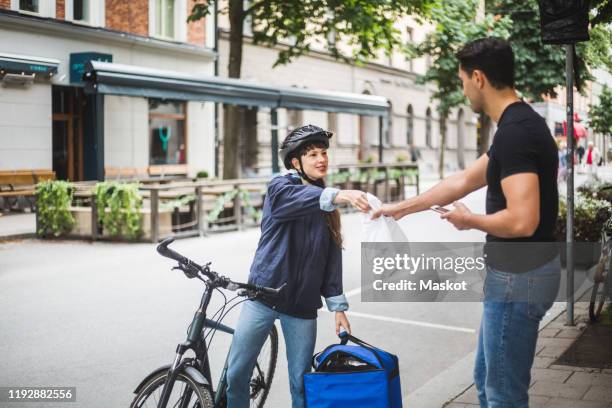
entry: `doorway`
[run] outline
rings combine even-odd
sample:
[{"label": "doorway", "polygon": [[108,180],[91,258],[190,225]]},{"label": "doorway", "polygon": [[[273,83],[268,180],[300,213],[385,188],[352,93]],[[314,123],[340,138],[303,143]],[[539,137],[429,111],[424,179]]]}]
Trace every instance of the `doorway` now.
[{"label": "doorway", "polygon": [[79,181],[83,180],[83,128],[82,124],[83,110],[85,99],[82,88],[74,87],[52,86],[52,109],[53,115],[52,140],[52,147],[53,153],[52,166],[58,180]]}]

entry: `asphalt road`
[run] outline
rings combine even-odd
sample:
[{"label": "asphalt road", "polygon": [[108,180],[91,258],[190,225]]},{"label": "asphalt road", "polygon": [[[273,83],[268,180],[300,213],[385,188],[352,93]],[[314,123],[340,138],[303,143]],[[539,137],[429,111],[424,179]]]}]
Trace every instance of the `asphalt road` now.
[{"label": "asphalt road", "polygon": [[[157,255],[152,244],[89,243],[76,241],[24,241],[0,243],[0,310],[4,311],[0,326],[0,386],[77,386],[77,402],[65,406],[90,408],[129,406],[133,390],[145,375],[158,366],[172,362],[176,344],[184,340],[187,327],[199,302],[203,287],[199,282],[186,279],[182,273],[170,270],[172,262]],[[360,301],[360,244],[363,239],[360,213],[343,216],[345,242],[344,261],[344,284],[351,306],[349,317],[355,334],[369,342],[399,355],[403,392],[408,400],[414,391],[468,355],[475,347],[481,309],[480,303],[364,303]],[[197,261],[212,261],[213,269],[238,281],[245,281],[259,235],[257,228],[243,231],[177,241],[172,247]],[[432,211],[405,217],[400,224],[410,241],[481,241],[485,235],[476,231],[458,232]],[[284,345],[281,340],[277,371],[268,407],[290,407]],[[317,350],[336,341],[332,314],[322,311],[318,320]],[[227,335],[218,334],[213,345],[212,364],[216,372],[223,364],[230,340]],[[474,211],[484,213],[484,191],[480,190],[462,200]],[[232,326],[238,316],[237,308],[225,321]],[[31,403],[32,408],[46,406],[39,403]],[[212,306],[220,304],[217,296]]]}]

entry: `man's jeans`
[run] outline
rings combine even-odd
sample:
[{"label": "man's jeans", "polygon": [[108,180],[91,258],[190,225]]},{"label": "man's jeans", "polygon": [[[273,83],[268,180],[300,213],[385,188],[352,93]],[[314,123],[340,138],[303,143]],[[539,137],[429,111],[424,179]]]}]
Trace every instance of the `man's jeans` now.
[{"label": "man's jeans", "polygon": [[479,336],[474,375],[481,408],[528,408],[528,390],[531,379],[530,371],[533,363],[540,321],[551,306],[558,292],[560,280],[560,262],[558,257],[548,263],[525,273],[508,273],[488,267],[484,287],[484,307]]},{"label": "man's jeans", "polygon": [[257,301],[248,301],[244,303],[234,335],[229,355],[227,376],[228,386],[227,392],[228,408],[240,408],[249,407],[250,393],[250,378],[256,363],[257,357],[276,319],[280,319],[285,341],[292,402],[292,408],[304,408],[303,374],[310,372],[311,363],[316,339],[316,319],[303,319],[290,316],[279,312]]}]

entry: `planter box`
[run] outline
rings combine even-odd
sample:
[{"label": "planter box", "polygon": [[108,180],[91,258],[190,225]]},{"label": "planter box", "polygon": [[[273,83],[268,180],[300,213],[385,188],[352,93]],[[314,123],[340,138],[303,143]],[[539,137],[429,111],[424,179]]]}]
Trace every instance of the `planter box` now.
[{"label": "planter box", "polygon": [[[75,224],[69,235],[79,237],[92,237],[92,217],[91,207],[71,207],[70,211],[75,220]],[[159,209],[159,220],[158,225],[160,237],[168,236],[172,234],[172,212],[170,209],[166,210]],[[149,208],[140,208],[143,233],[139,239],[151,239],[151,217]],[[107,231],[103,230],[101,236],[107,238],[123,238],[121,237],[112,237]]]}]

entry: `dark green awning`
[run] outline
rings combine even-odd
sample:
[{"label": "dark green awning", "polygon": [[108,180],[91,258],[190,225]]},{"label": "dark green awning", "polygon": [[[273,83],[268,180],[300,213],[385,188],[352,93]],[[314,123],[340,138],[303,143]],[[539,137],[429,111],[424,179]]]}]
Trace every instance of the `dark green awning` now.
[{"label": "dark green awning", "polygon": [[5,73],[30,75],[35,74],[47,78],[57,73],[60,61],[58,60],[32,56],[0,53],[0,75],[4,75]]},{"label": "dark green awning", "polygon": [[325,111],[332,112],[341,112],[365,115],[383,116],[387,114],[388,104],[385,97],[306,89],[268,86],[254,84],[241,80],[212,77],[199,77],[180,73],[106,62],[92,61],[86,65],[84,77],[87,92],[109,94],[181,100],[211,101],[238,105]]}]

